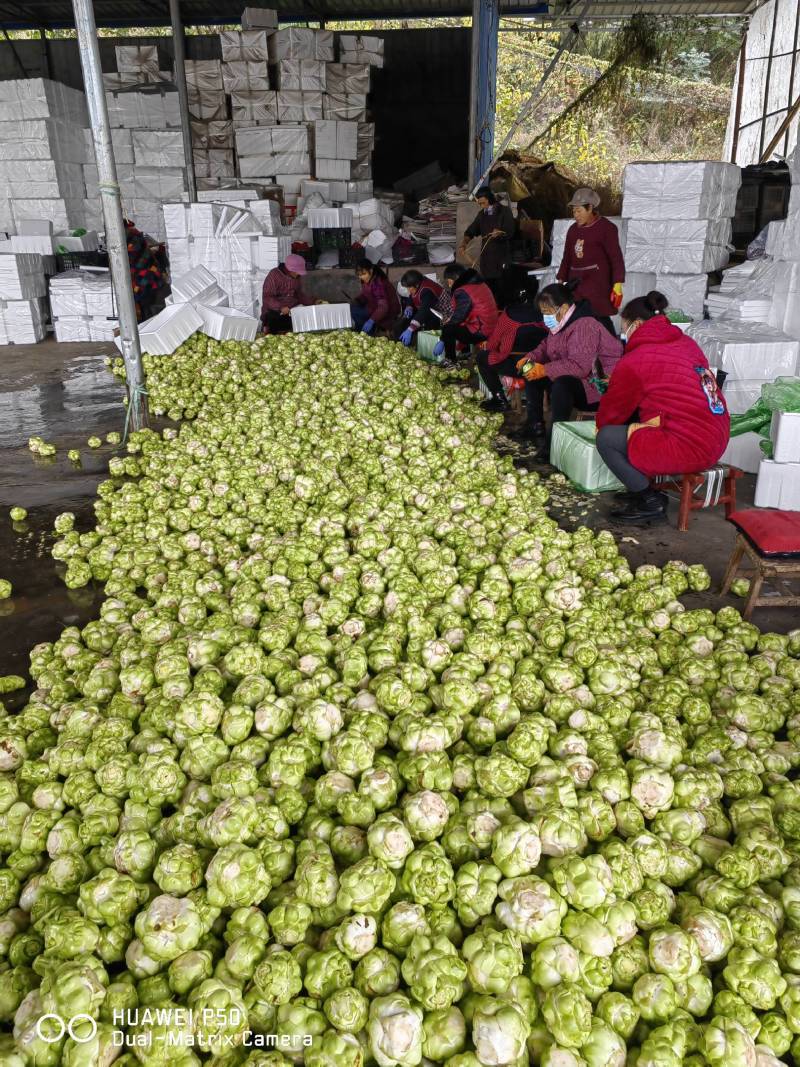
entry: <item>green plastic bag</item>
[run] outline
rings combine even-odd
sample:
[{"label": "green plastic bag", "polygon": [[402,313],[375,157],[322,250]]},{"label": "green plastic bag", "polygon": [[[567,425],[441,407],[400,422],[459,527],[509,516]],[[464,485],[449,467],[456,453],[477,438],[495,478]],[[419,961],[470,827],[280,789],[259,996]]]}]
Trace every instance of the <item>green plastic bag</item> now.
[{"label": "green plastic bag", "polygon": [[776,411],[800,413],[800,377],[790,376],[778,377],[774,382],[766,383],[762,388],[761,401],[771,413]]},{"label": "green plastic bag", "polygon": [[772,416],[772,410],[766,406],[763,396],[746,412],[739,415],[731,415],[730,437],[734,437],[749,432],[764,433],[768,434]]}]

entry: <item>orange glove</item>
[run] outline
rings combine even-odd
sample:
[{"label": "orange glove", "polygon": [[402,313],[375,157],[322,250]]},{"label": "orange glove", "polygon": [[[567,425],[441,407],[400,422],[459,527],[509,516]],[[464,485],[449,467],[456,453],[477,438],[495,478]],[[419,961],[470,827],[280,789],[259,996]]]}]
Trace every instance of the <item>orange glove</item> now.
[{"label": "orange glove", "polygon": [[546,373],[544,365],[537,362],[538,363],[533,363],[531,368],[525,375],[526,380],[531,381],[535,381],[540,379],[546,377]]},{"label": "orange glove", "polygon": [[623,288],[622,283],[615,283],[609,298],[612,305],[618,311],[621,306],[623,298]]}]

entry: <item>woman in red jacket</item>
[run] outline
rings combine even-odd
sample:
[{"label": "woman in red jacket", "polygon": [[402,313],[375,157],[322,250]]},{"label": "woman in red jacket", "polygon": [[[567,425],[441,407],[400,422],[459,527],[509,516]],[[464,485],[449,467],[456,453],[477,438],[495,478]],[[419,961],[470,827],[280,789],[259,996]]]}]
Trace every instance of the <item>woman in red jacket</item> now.
[{"label": "woman in red jacket", "polygon": [[622,354],[622,343],[600,324],[586,300],[576,301],[570,286],[554,284],[544,288],[536,299],[549,335],[531,352],[517,362],[519,371],[526,380],[526,423],[516,435],[544,442],[538,458],[548,462],[550,433],[546,433],[543,414],[544,395],[548,393],[553,424],[569,420],[573,408],[583,411],[596,411],[600,398],[596,382],[609,376]]},{"label": "woman in red jacket", "polygon": [[634,523],[666,520],[666,495],[649,488],[653,476],[701,471],[717,463],[728,443],[730,423],[727,407],[701,348],[666,318],[667,298],[654,291],[627,304],[622,313],[623,336],[627,341],[624,355],[611,376],[607,392],[602,397],[596,418],[598,452],[630,493],[628,504],[611,515],[620,521]]},{"label": "woman in red jacket", "polygon": [[377,328],[388,329],[393,326],[400,313],[400,302],[396,291],[382,269],[364,258],[355,269],[362,286],[361,291],[350,305],[354,331],[372,334]]},{"label": "woman in red jacket", "polygon": [[536,303],[537,284],[534,278],[519,287],[514,297],[501,313],[492,335],[488,338],[486,350],[478,350],[477,365],[481,379],[492,394],[491,399],[484,400],[481,405],[484,410],[499,412],[507,410],[510,406],[502,384],[501,377],[520,378],[517,364],[521,355],[536,348],[548,334],[542,320],[542,314]]},{"label": "woman in red jacket", "polygon": [[563,257],[557,275],[557,280],[564,283],[573,282],[577,287],[576,298],[588,301],[594,314],[611,333],[615,333],[611,317],[617,313],[622,301],[625,266],[616,226],[598,213],[600,197],[594,190],[582,188],[577,190],[567,206],[571,209],[575,222],[567,232]]},{"label": "woman in red jacket", "polygon": [[455,262],[448,265],[444,272],[445,282],[452,297],[452,310],[443,323],[440,340],[434,348],[434,355],[445,355],[444,367],[455,366],[457,344],[469,347],[486,340],[490,337],[497,323],[499,313],[493,292],[480,275],[473,269],[464,267]]}]

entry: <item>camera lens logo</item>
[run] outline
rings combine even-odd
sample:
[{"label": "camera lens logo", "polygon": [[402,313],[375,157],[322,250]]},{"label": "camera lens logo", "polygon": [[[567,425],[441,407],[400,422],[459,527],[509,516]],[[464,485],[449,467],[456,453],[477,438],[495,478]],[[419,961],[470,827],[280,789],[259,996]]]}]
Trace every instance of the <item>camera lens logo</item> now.
[{"label": "camera lens logo", "polygon": [[90,1042],[95,1038],[98,1029],[96,1021],[87,1013],[79,1013],[66,1021],[57,1014],[45,1013],[36,1022],[35,1031],[37,1038],[46,1044],[54,1044],[60,1042],[65,1036],[69,1036],[76,1044],[85,1044]]}]

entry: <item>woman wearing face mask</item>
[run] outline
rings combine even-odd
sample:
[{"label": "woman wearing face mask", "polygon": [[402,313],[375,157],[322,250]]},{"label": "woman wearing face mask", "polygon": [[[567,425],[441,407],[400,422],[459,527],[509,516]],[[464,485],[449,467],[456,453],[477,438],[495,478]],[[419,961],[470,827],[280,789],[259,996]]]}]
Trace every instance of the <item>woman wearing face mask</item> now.
[{"label": "woman wearing face mask", "polygon": [[500,307],[504,305],[504,281],[506,272],[511,261],[511,241],[516,231],[516,221],[509,207],[498,203],[489,186],[484,186],[477,190],[476,200],[481,210],[464,232],[464,236],[458,250],[460,255],[464,255],[471,239],[481,237],[481,251],[477,267],[482,277],[492,290]]},{"label": "woman wearing face mask", "polygon": [[549,459],[549,435],[545,431],[543,407],[545,393],[549,393],[552,422],[568,421],[574,407],[584,411],[596,411],[600,398],[596,381],[608,377],[622,355],[622,343],[599,323],[586,300],[576,302],[570,287],[558,284],[545,287],[538,296],[536,301],[549,335],[533,351],[517,362],[518,369],[526,381],[526,423],[517,434],[526,439],[540,440],[545,444],[540,454],[542,459]]},{"label": "woman wearing face mask", "polygon": [[622,302],[625,267],[616,226],[598,213],[600,197],[594,190],[583,188],[577,190],[568,205],[575,221],[567,233],[562,261],[556,279],[565,283],[573,282],[577,285],[576,296],[589,302],[593,312],[610,332],[615,332],[610,318],[618,312]]},{"label": "woman wearing face mask", "polygon": [[606,393],[602,396],[596,418],[598,451],[629,492],[627,504],[611,514],[620,522],[637,523],[665,520],[667,497],[649,488],[652,476],[701,471],[717,463],[729,440],[730,421],[725,402],[700,346],[666,318],[667,298],[655,291],[629,302],[622,312],[622,328],[626,343],[625,354],[613,372]]},{"label": "woman wearing face mask", "polygon": [[469,349],[490,337],[497,323],[498,310],[492,291],[484,280],[474,270],[463,268],[459,263],[450,263],[444,271],[445,282],[452,301],[450,314],[443,320],[440,340],[432,350],[436,356],[445,355],[445,365],[451,367],[455,365],[457,344]]}]

